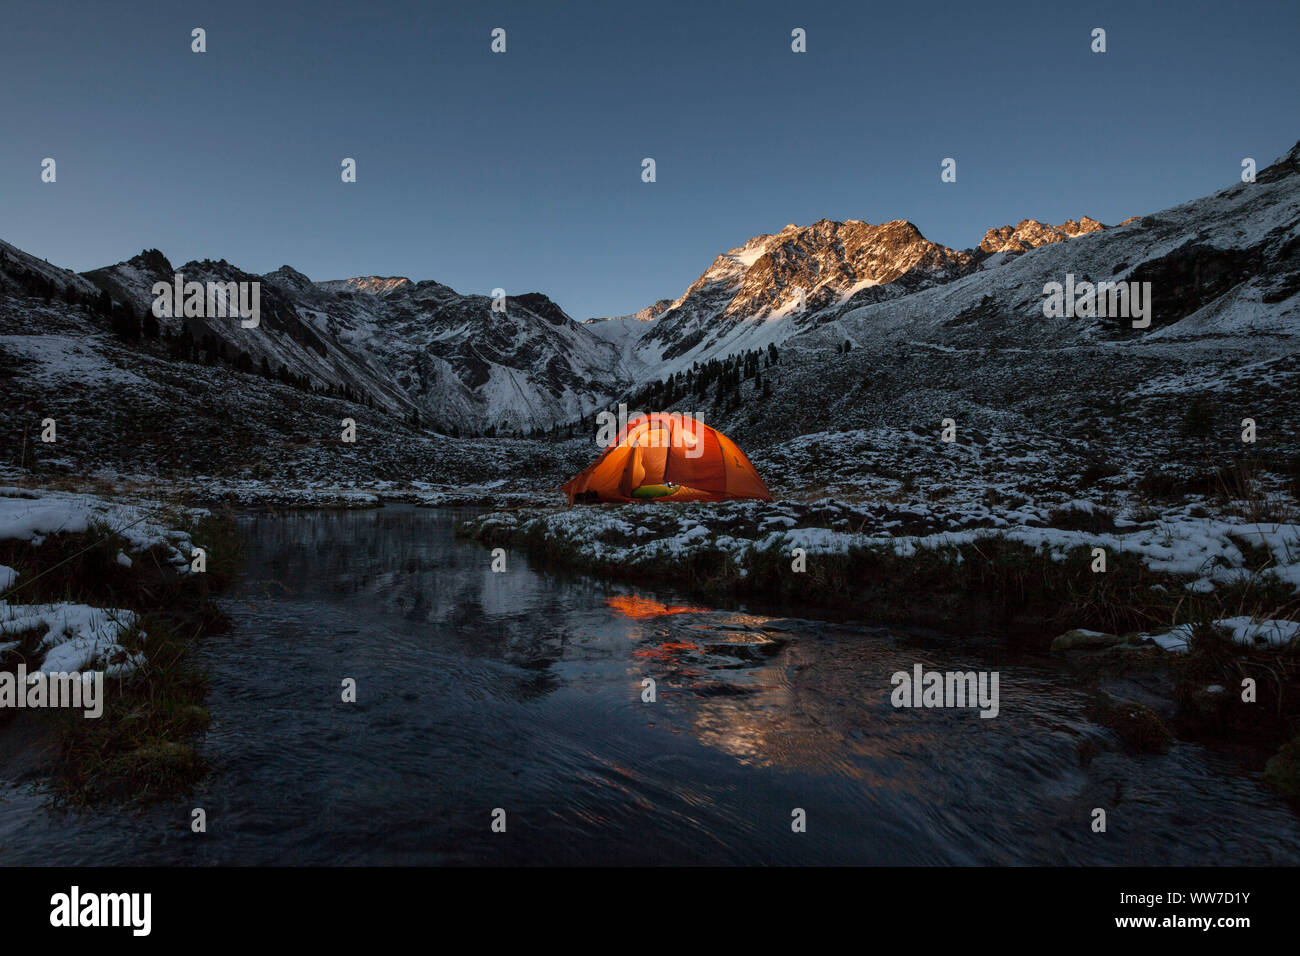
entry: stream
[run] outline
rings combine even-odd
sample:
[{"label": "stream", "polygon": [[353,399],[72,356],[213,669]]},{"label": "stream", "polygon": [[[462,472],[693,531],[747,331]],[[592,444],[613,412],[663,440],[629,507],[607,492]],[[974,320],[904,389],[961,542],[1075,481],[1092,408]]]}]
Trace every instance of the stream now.
[{"label": "stream", "polygon": [[[1232,753],[1178,740],[1166,755],[1138,755],[1084,715],[1089,700],[1078,679],[1046,657],[911,638],[876,628],[706,607],[675,595],[540,571],[512,552],[504,572],[492,572],[489,550],[453,536],[454,523],[469,511],[390,506],[381,509],[262,514],[240,518],[247,549],[242,576],[221,602],[235,623],[230,632],[205,639],[197,654],[210,673],[211,727],[202,746],[212,771],[188,799],[144,808],[53,809],[34,781],[0,783],[0,864],[81,864],[1042,864],[1221,865],[1300,864],[1300,823],[1287,805]],[[998,716],[983,720],[976,708],[894,708],[890,675],[919,665],[934,670],[999,672]],[[189,831],[194,807],[206,810],[207,833]],[[1107,832],[1092,832],[1092,810],[1106,810]],[[342,701],[346,679],[356,681],[356,702]],[[643,700],[645,677],[655,681],[653,703]],[[505,833],[492,830],[496,809],[504,811]]]}]

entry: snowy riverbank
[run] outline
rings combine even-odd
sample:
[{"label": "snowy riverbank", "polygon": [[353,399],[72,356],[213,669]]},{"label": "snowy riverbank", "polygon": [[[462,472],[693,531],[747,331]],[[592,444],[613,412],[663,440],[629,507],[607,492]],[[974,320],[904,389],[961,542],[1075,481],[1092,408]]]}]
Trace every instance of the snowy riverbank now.
[{"label": "snowy riverbank", "polygon": [[[54,749],[41,749],[36,766],[70,800],[147,799],[187,789],[204,771],[196,744],[208,721],[204,673],[189,661],[195,639],[223,628],[225,614],[210,601],[238,566],[240,548],[232,522],[140,487],[100,487],[96,492],[0,486],[0,726],[18,748],[52,738]],[[42,686],[95,686],[95,706],[81,710],[74,697],[46,695]]]},{"label": "snowy riverbank", "polygon": [[[126,570],[146,556],[165,562],[176,574],[188,574],[193,543],[189,531],[173,526],[182,518],[188,523],[206,513],[201,508],[180,512],[154,502],[109,500],[92,494],[34,490],[0,486],[0,539],[15,556],[29,555],[33,563],[25,573],[0,564],[0,667],[21,658],[31,671],[39,668],[48,672],[103,670],[111,677],[131,672],[146,660],[144,652],[127,650],[121,642],[138,629],[137,615],[129,609],[95,606],[75,600],[25,603],[27,585],[53,568],[41,567],[36,555],[49,539],[74,535],[89,551],[108,543],[116,545],[111,561]],[[142,644],[148,637],[141,631],[133,635]]]},{"label": "snowy riverbank", "polygon": [[[922,582],[906,580],[908,564],[931,571],[924,586],[941,589],[944,577],[937,566],[948,566],[954,588],[981,581],[987,590],[1005,583],[1023,592],[1033,583],[1004,572],[1010,563],[1071,580],[1069,592],[1141,600],[1136,619],[1161,606],[1209,609],[1239,597],[1260,596],[1261,609],[1272,598],[1284,605],[1300,591],[1300,524],[1252,521],[1227,513],[1212,514],[1203,503],[1188,503],[1157,513],[1145,506],[1113,511],[1084,500],[1022,502],[1011,508],[923,501],[847,503],[826,499],[813,502],[739,502],[677,506],[617,506],[499,511],[478,516],[462,525],[462,533],[492,546],[516,546],[575,569],[612,577],[665,583],[705,591],[727,590],[758,595],[803,595],[814,608],[819,600],[855,608],[867,617],[887,607],[869,602],[882,592],[881,580],[866,580],[871,571],[892,571],[900,590]],[[1083,622],[1053,616],[1042,628],[1113,624],[1125,616],[1113,607],[1109,618],[1098,608]],[[1159,634],[1158,620],[1142,621],[1141,631]],[[972,564],[1004,565],[1004,569],[981,574]],[[1169,618],[1163,631],[1181,622]],[[1173,647],[1178,636],[1158,644]]]}]

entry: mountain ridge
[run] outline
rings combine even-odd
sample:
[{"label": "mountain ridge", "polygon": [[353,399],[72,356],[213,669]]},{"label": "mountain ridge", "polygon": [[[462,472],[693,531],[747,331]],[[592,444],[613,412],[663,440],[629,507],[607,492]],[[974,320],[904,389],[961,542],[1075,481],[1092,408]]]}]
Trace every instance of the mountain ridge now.
[{"label": "mountain ridge", "polygon": [[[959,251],[931,241],[910,221],[819,220],[755,236],[721,254],[679,295],[625,316],[578,321],[542,292],[507,296],[503,313],[489,296],[460,293],[439,281],[377,275],[315,281],[288,264],[262,275],[246,273],[223,259],[194,260],[177,267],[158,249],[77,275],[2,243],[8,273],[80,297],[103,292],[142,313],[152,306],[152,285],[182,272],[187,281],[262,283],[262,329],[246,330],[225,319],[162,318],[163,333],[211,342],[215,352],[372,402],[388,411],[449,431],[531,431],[582,419],[637,386],[725,357],[792,341],[810,349],[916,333],[942,343],[998,345],[1041,304],[1042,283],[1073,274],[1153,282],[1167,307],[1148,335],[1169,336],[1168,328],[1191,319],[1208,335],[1218,327],[1199,310],[1232,290],[1254,296],[1251,315],[1274,329],[1287,327],[1277,306],[1290,300],[1298,283],[1288,252],[1296,240],[1284,228],[1293,212],[1299,145],[1260,172],[1255,184],[1242,183],[1150,216],[1130,218],[1113,227],[1086,216],[1053,225],[1033,218],[989,229],[975,246]],[[1041,317],[1013,334],[1044,345],[1127,335],[1111,322],[1042,322]]]}]

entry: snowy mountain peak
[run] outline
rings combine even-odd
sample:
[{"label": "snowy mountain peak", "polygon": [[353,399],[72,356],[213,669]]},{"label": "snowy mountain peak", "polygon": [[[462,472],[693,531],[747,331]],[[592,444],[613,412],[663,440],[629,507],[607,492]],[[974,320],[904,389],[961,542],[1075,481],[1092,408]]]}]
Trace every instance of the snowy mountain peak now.
[{"label": "snowy mountain peak", "polygon": [[1006,225],[988,230],[977,247],[979,251],[992,254],[1001,252],[1022,253],[1040,246],[1058,242],[1107,228],[1103,223],[1084,215],[1078,221],[1070,219],[1059,225],[1055,226],[1032,219],[1025,219],[1015,226]]},{"label": "snowy mountain peak", "polygon": [[859,220],[839,221],[823,218],[807,226],[789,224],[777,233],[760,235],[716,257],[710,267],[651,324],[642,328],[599,331],[624,348],[630,368],[647,367],[666,373],[709,358],[779,342],[812,326],[820,312],[906,278],[888,296],[957,277],[974,264],[976,258],[969,252],[952,250],[926,239],[914,224],[902,219],[875,225]]},{"label": "snowy mountain peak", "polygon": [[315,284],[320,288],[329,291],[339,291],[362,292],[378,296],[384,296],[406,288],[412,284],[410,279],[405,277],[360,276],[351,278],[338,280],[326,280]]},{"label": "snowy mountain peak", "polygon": [[300,290],[307,289],[313,285],[309,277],[288,265],[282,265],[280,268],[263,276],[264,280]]},{"label": "snowy mountain peak", "polygon": [[1266,183],[1276,182],[1290,175],[1300,172],[1300,142],[1297,142],[1285,156],[1279,158],[1272,164],[1259,172],[1257,176],[1257,182]]},{"label": "snowy mountain peak", "polygon": [[970,261],[969,254],[952,250],[927,240],[913,223],[899,219],[876,225],[856,220],[841,222],[823,218],[809,226],[784,231],[762,243],[762,253],[750,261],[736,294],[725,310],[728,315],[769,315],[779,310],[796,295],[817,307],[848,297],[865,288],[892,282],[911,271],[928,276],[953,275]]}]

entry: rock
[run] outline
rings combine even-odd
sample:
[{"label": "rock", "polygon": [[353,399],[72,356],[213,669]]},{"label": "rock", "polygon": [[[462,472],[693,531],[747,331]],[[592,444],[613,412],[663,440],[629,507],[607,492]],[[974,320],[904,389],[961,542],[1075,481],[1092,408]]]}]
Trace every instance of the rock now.
[{"label": "rock", "polygon": [[1172,733],[1155,712],[1145,705],[1130,701],[1119,701],[1103,696],[1090,708],[1089,717],[1096,722],[1113,730],[1128,745],[1141,753],[1167,753],[1173,738]]},{"label": "rock", "polygon": [[1229,716],[1228,711],[1232,702],[1222,691],[1212,692],[1205,688],[1193,685],[1185,685],[1181,688],[1180,699],[1180,724],[1182,728],[1199,734],[1212,733],[1223,733],[1226,729]]},{"label": "rock", "polygon": [[1073,629],[1058,636],[1053,640],[1050,648],[1052,653],[1060,653],[1073,650],[1106,648],[1124,644],[1129,642],[1128,637],[1082,629]]},{"label": "rock", "polygon": [[1264,778],[1268,782],[1290,796],[1300,798],[1300,735],[1282,746],[1274,756],[1270,758],[1265,767]]},{"label": "rock", "polygon": [[1104,700],[1113,705],[1136,704],[1149,708],[1161,719],[1172,726],[1179,714],[1179,702],[1176,695],[1176,683],[1165,668],[1157,668],[1133,674],[1129,673],[1112,676],[1103,676],[1098,679],[1097,690]]}]

